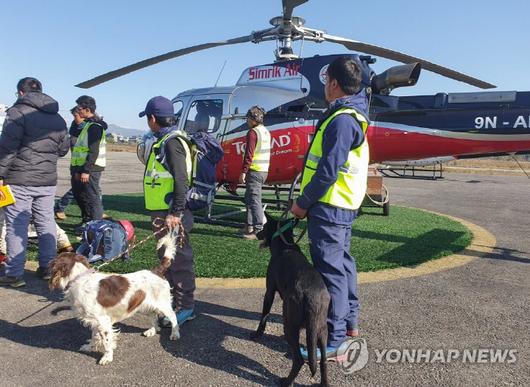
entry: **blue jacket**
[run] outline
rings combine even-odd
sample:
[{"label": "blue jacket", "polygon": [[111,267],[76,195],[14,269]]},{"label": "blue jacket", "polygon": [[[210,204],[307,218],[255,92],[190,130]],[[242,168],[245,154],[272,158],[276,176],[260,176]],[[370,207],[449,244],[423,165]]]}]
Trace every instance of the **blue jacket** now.
[{"label": "blue jacket", "polygon": [[[308,216],[321,219],[327,222],[342,225],[351,225],[356,216],[356,211],[334,207],[318,201],[337,180],[339,167],[345,163],[351,150],[362,144],[365,136],[358,122],[351,115],[341,114],[333,119],[326,128],[323,138],[322,156],[314,176],[304,189],[304,194],[297,199],[297,205],[304,209],[308,209]],[[368,103],[366,94],[364,90],[355,95],[342,97],[333,102],[323,118],[317,123],[317,130],[325,119],[339,108],[346,107],[353,107],[368,118]]]}]

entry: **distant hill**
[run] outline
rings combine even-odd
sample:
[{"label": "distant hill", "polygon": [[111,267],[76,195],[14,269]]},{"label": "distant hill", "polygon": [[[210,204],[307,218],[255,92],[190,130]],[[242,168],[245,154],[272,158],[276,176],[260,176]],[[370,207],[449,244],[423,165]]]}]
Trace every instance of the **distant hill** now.
[{"label": "distant hill", "polygon": [[108,126],[107,133],[112,133],[123,136],[141,136],[147,132],[147,131],[143,130],[130,128],[126,128],[113,124],[109,124]]}]

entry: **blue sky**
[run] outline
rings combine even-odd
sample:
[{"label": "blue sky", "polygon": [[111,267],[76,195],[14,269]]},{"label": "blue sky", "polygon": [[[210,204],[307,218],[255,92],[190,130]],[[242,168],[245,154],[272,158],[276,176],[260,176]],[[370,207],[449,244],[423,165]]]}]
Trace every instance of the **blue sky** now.
[{"label": "blue sky", "polygon": [[[213,0],[191,1],[160,0],[140,1],[111,0],[71,1],[49,0],[2,0],[0,30],[2,38],[0,61],[0,102],[9,105],[14,102],[16,81],[25,76],[35,76],[43,82],[44,91],[58,100],[63,114],[73,106],[77,97],[85,93],[96,97],[99,111],[109,123],[140,129],[147,128],[145,121],[137,116],[149,98],[158,94],[172,98],[181,91],[193,88],[213,86],[225,59],[227,63],[219,82],[220,86],[233,85],[245,67],[272,62],[275,43],[245,44],[215,48],[168,61],[87,90],[75,88],[74,84],[103,73],[161,53],[197,44],[246,35],[252,31],[269,27],[268,19],[281,14],[281,0]],[[474,76],[497,85],[499,90],[530,90],[529,59],[530,55],[529,2],[525,0],[487,0],[401,1],[312,0],[295,9],[294,15],[306,18],[306,27],[321,29],[328,33],[382,46],[414,55]],[[400,90],[398,94],[433,94],[437,92],[479,91],[473,87],[423,71],[417,86]],[[305,42],[302,55],[346,53],[344,46],[327,43],[319,44]],[[377,73],[399,63],[380,59],[373,67]],[[300,45],[295,43],[295,50],[299,53]]]}]

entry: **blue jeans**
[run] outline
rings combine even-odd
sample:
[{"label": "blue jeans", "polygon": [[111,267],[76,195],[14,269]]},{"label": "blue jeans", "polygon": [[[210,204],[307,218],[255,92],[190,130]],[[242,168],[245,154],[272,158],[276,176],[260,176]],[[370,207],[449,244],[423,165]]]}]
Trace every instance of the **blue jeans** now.
[{"label": "blue jeans", "polygon": [[7,259],[5,270],[6,276],[19,277],[23,275],[25,266],[28,237],[28,227],[32,218],[38,235],[38,259],[40,267],[47,268],[50,261],[56,256],[56,226],[53,209],[56,186],[50,186],[34,187],[17,185],[10,185],[17,203],[4,207],[6,222],[6,231]]},{"label": "blue jeans", "polygon": [[357,274],[355,260],[350,254],[351,225],[346,226],[330,223],[316,217],[309,217],[307,230],[310,246],[310,252],[314,266],[321,274],[328,289],[331,299],[328,314],[328,346],[338,347],[345,339],[347,329],[358,329],[359,303],[357,289]]},{"label": "blue jeans", "polygon": [[68,206],[74,199],[74,195],[72,189],[71,189],[65,193],[55,204],[54,212],[65,212],[65,210]]}]

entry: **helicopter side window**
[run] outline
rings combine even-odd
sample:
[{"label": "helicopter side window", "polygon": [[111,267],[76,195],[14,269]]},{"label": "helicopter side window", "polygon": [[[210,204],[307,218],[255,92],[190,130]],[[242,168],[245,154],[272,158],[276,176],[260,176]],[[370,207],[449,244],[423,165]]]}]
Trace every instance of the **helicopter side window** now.
[{"label": "helicopter side window", "polygon": [[219,129],[223,107],[223,102],[220,98],[215,100],[197,100],[192,103],[188,112],[184,130],[190,134],[200,131],[204,131],[210,133],[214,133]]}]

